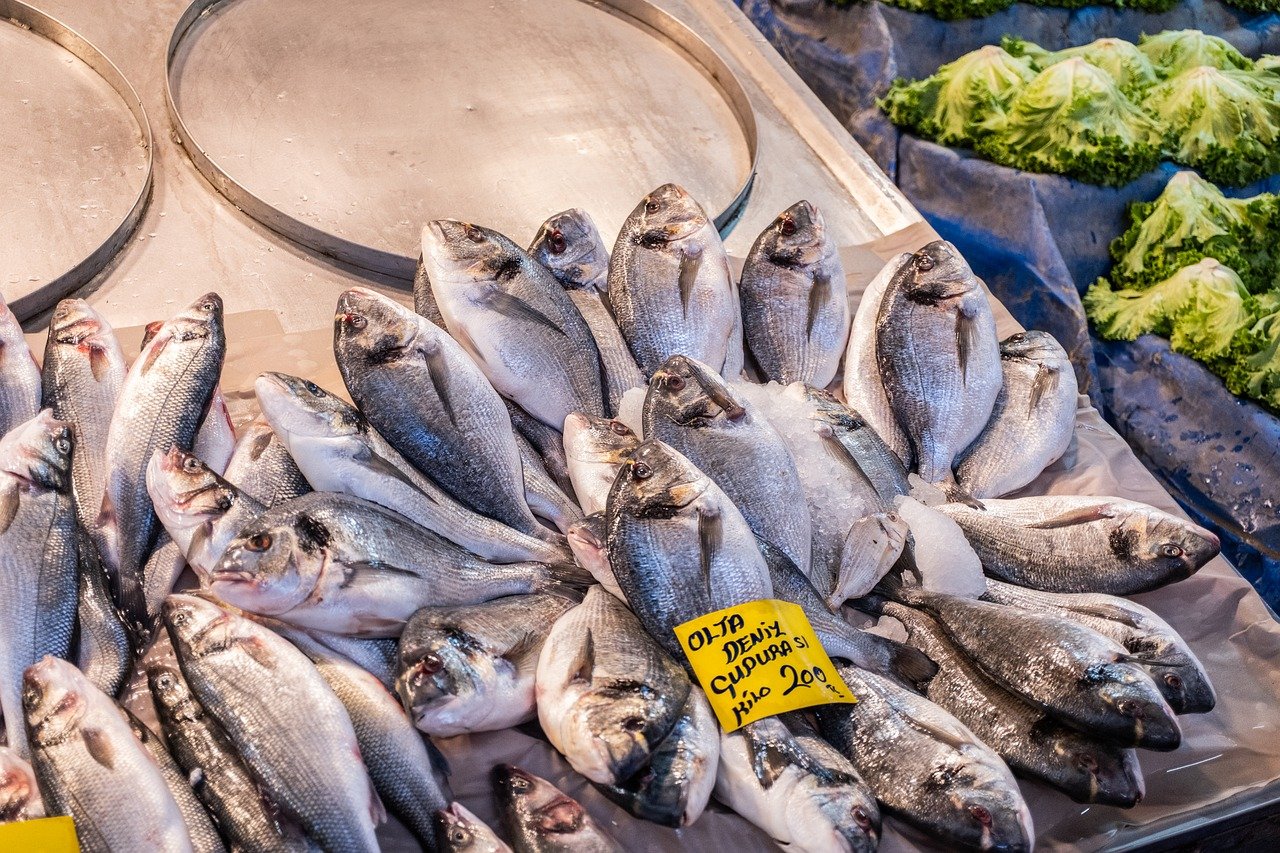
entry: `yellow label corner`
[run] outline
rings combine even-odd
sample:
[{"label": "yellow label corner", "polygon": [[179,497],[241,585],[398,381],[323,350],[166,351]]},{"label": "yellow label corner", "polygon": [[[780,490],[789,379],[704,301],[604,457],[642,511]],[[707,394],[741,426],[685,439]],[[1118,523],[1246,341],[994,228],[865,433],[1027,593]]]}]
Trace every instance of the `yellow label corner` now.
[{"label": "yellow label corner", "polygon": [[80,848],[73,819],[64,816],[30,820],[0,825],[0,850],[28,853],[79,853]]}]

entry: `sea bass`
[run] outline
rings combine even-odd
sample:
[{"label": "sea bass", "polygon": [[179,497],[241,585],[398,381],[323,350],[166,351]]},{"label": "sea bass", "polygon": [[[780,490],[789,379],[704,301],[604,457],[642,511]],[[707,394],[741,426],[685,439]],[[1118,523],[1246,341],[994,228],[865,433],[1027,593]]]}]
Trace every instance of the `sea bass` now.
[{"label": "sea bass", "polygon": [[435,848],[442,853],[512,853],[511,848],[502,841],[491,828],[458,802],[453,802],[445,809],[436,813]]},{"label": "sea bass", "polygon": [[492,770],[495,798],[502,826],[516,853],[615,853],[622,850],[590,816],[582,806],[546,780],[515,766],[502,763]]}]

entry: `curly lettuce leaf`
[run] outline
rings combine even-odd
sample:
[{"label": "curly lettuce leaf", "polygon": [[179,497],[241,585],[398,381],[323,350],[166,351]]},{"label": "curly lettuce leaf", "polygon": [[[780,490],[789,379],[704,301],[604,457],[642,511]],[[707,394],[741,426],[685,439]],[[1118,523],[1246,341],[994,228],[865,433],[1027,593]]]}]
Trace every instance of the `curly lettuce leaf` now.
[{"label": "curly lettuce leaf", "polygon": [[1010,7],[1014,0],[885,0],[886,4],[911,11],[930,14],[942,20],[952,20],[985,17]]},{"label": "curly lettuce leaf", "polygon": [[1254,70],[1263,73],[1268,73],[1274,75],[1280,75],[1280,55],[1263,55],[1254,61]]},{"label": "curly lettuce leaf", "polygon": [[1141,36],[1137,48],[1148,56],[1162,76],[1173,76],[1196,66],[1208,66],[1220,69],[1250,69],[1253,63],[1223,38],[1206,34],[1199,30],[1188,29],[1165,31],[1153,36]]},{"label": "curly lettuce leaf", "polygon": [[1078,57],[1108,73],[1125,94],[1132,96],[1156,84],[1158,80],[1154,65],[1149,58],[1132,43],[1119,38],[1100,38],[1090,43],[1052,52],[1046,51],[1033,44],[1015,38],[1005,37],[1014,48],[1006,47],[1010,53],[1027,56],[1038,71],[1065,60]]}]

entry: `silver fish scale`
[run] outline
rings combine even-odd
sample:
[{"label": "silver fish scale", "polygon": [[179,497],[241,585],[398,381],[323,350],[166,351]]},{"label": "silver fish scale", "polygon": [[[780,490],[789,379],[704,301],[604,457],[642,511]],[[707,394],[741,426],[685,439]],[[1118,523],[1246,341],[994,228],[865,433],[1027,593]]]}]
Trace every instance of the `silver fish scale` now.
[{"label": "silver fish scale", "polygon": [[281,440],[263,419],[259,418],[252,422],[240,435],[224,475],[225,479],[265,506],[270,507],[311,491],[311,487]]},{"label": "silver fish scale", "polygon": [[595,341],[600,355],[609,407],[606,416],[616,417],[622,395],[631,388],[643,387],[645,383],[644,376],[626,343],[614,317],[601,295],[593,290],[569,290],[568,295],[580,312]]},{"label": "silver fish scale", "polygon": [[17,426],[28,421],[38,413],[40,405],[41,376],[26,342],[20,325],[0,296],[0,437]]}]

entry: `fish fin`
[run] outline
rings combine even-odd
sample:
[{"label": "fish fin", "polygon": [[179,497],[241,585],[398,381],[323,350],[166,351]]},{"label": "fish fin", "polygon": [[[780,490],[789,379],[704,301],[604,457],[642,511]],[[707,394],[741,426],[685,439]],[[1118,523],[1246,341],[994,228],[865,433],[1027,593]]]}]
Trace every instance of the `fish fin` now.
[{"label": "fish fin", "polygon": [[457,427],[456,413],[449,397],[449,375],[444,353],[442,348],[437,347],[434,353],[424,354],[429,378],[452,426]]},{"label": "fish fin", "polygon": [[1045,393],[1053,391],[1058,387],[1060,379],[1058,371],[1044,364],[1039,364],[1036,374],[1031,386],[1028,413],[1029,417],[1033,415]]},{"label": "fish fin", "polygon": [[699,246],[696,251],[689,248],[682,248],[681,252],[679,276],[679,288],[683,312],[687,315],[692,294],[701,265],[703,257],[703,252]]},{"label": "fish fin", "polygon": [[703,578],[708,590],[711,591],[712,567],[716,553],[722,545],[723,529],[723,522],[718,512],[708,512],[699,507],[698,516],[699,550],[701,567]]},{"label": "fish fin", "polygon": [[824,429],[820,431],[822,448],[832,459],[870,489],[874,493],[878,494],[873,483],[862,468],[833,433]]},{"label": "fish fin", "polygon": [[114,769],[115,755],[115,749],[106,733],[99,729],[83,728],[81,732],[81,737],[84,744],[91,757],[100,765],[108,769]]},{"label": "fish fin", "polygon": [[973,496],[956,481],[953,479],[937,484],[945,493],[948,502],[962,504],[976,510],[985,511],[986,507],[981,501]]},{"label": "fish fin", "polygon": [[582,645],[579,649],[578,654],[571,669],[571,680],[590,683],[595,664],[594,657],[594,641],[591,630],[587,628],[586,637]]},{"label": "fish fin", "polygon": [[1028,529],[1038,529],[1051,530],[1079,525],[1116,517],[1115,511],[1109,504],[1100,503],[1093,505],[1071,510],[1056,516],[1025,525]]},{"label": "fish fin", "polygon": [[110,360],[104,348],[97,345],[90,345],[88,348],[88,357],[91,374],[96,382],[101,382],[108,372],[110,368]]},{"label": "fish fin", "polygon": [[20,504],[20,496],[16,484],[10,483],[4,488],[0,490],[0,535],[7,531],[17,514]]},{"label": "fish fin", "polygon": [[769,790],[792,763],[788,754],[781,749],[770,739],[757,737],[753,729],[749,726],[740,730],[750,752],[753,770],[763,789]]},{"label": "fish fin", "polygon": [[396,566],[376,560],[344,562],[343,580],[339,585],[343,590],[386,577],[395,578],[400,577],[421,578],[418,574],[409,569]]},{"label": "fish fin", "polygon": [[968,738],[961,732],[951,728],[917,716],[906,703],[886,697],[893,708],[910,726],[919,732],[954,749],[959,750],[972,745],[973,741]]},{"label": "fish fin", "polygon": [[275,656],[270,649],[255,638],[250,638],[241,644],[242,648],[254,661],[267,670],[275,671],[277,662]]},{"label": "fish fin", "polygon": [[[399,466],[370,449],[366,448],[356,455],[356,460],[365,464],[374,471],[403,483],[420,492],[422,491]],[[437,503],[430,495],[426,495],[432,502]]]},{"label": "fish fin", "polygon": [[1073,605],[1067,609],[1069,613],[1091,616],[1114,622],[1130,627],[1139,628],[1136,620],[1130,612],[1121,607],[1103,602],[1096,602],[1085,605]]},{"label": "fish fin", "polygon": [[806,325],[806,339],[811,336],[816,322],[821,312],[823,301],[831,286],[830,275],[825,270],[814,273],[813,282],[808,295],[808,305]]},{"label": "fish fin", "polygon": [[563,336],[568,337],[567,333],[545,315],[523,300],[504,291],[494,289],[486,298],[490,306],[500,314],[514,320],[532,323],[543,326]]},{"label": "fish fin", "polygon": [[531,662],[535,668],[545,636],[536,632],[526,632],[507,650],[501,655],[519,669],[526,669]]},{"label": "fish fin", "polygon": [[157,344],[146,351],[146,357],[138,375],[146,375],[172,339],[171,336],[162,340]]},{"label": "fish fin", "polygon": [[906,685],[919,690],[924,690],[940,669],[935,662],[920,650],[887,638],[877,638],[884,644],[889,656],[887,673]]}]

